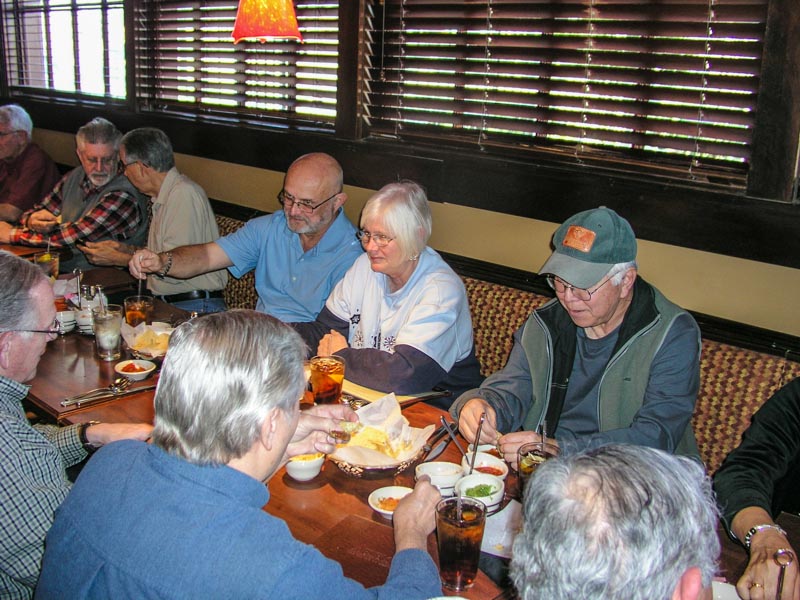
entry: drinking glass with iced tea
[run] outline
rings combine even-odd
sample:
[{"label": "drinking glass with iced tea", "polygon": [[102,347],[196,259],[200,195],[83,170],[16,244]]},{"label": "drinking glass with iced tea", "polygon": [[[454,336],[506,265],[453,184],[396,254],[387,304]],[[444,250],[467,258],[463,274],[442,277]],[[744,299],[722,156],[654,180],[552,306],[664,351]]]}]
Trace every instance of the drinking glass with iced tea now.
[{"label": "drinking glass with iced tea", "polygon": [[125,315],[126,322],[132,327],[136,327],[141,323],[152,323],[153,305],[153,298],[149,296],[136,295],[128,297],[124,299]]},{"label": "drinking glass with iced tea", "polygon": [[436,507],[436,521],[437,541],[440,569],[440,578],[444,587],[454,591],[464,591],[472,586],[477,575],[480,552],[484,532],[486,513],[486,507],[480,500],[466,497],[452,497],[441,500]]},{"label": "drinking glass with iced tea", "polygon": [[533,442],[522,445],[518,448],[517,460],[519,480],[519,497],[523,497],[525,487],[537,468],[547,460],[559,455],[559,447],[555,444],[547,442]]},{"label": "drinking glass with iced tea", "polygon": [[345,371],[345,362],[343,358],[336,356],[315,356],[309,360],[310,374],[309,380],[315,404],[333,404],[340,402]]}]

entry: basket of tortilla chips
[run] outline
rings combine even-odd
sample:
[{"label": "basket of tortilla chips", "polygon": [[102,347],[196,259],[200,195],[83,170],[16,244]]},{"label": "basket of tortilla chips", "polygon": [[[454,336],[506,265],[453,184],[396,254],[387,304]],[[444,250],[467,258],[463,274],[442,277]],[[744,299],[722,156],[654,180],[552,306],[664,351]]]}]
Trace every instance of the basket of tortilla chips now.
[{"label": "basket of tortilla chips", "polygon": [[167,351],[170,336],[173,330],[170,324],[155,322],[151,325],[141,323],[135,328],[131,327],[123,322],[121,329],[122,336],[132,353],[136,358],[150,359],[163,357]]},{"label": "basket of tortilla chips", "polygon": [[337,450],[328,457],[343,471],[352,477],[366,478],[392,477],[407,469],[419,456],[427,439],[436,426],[432,425],[422,429],[411,427],[401,413],[399,404],[392,393],[375,402],[364,406],[356,412],[359,418],[359,426],[352,431],[348,443],[338,445]]}]

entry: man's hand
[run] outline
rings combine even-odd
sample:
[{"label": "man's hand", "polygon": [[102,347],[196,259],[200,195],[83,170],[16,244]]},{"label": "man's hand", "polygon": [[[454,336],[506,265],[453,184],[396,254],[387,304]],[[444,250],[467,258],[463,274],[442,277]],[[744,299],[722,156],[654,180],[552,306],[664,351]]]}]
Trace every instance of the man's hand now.
[{"label": "man's hand", "polygon": [[42,209],[34,212],[29,216],[27,223],[28,228],[39,233],[48,233],[59,225],[61,221],[60,217],[56,217],[53,213],[46,209]]},{"label": "man's hand", "polygon": [[324,335],[318,345],[317,356],[330,356],[339,350],[348,347],[347,339],[339,332],[332,330],[329,333]]},{"label": "man's hand", "polygon": [[88,426],[85,431],[86,440],[93,445],[104,445],[111,442],[123,439],[133,439],[142,441],[146,441],[150,437],[153,427],[151,424],[107,423],[99,423]]},{"label": "man's hand", "polygon": [[[484,400],[480,398],[474,398],[467,401],[460,412],[458,426],[460,432],[468,442],[479,444],[495,444],[500,435],[496,428],[496,414],[494,409]],[[480,416],[485,410],[486,416],[481,432],[481,439],[476,441],[475,437],[480,418]]]},{"label": "man's hand", "polygon": [[[508,462],[518,471],[518,451],[521,446],[528,443],[542,442],[542,435],[530,431],[518,431],[501,436],[496,444],[498,451],[503,459]],[[558,448],[558,442],[552,438],[547,438],[547,443],[554,445]]]},{"label": "man's hand", "polygon": [[133,251],[132,247],[124,243],[112,240],[104,240],[106,241],[92,242],[88,241],[77,246],[86,256],[88,261],[94,265],[103,266],[126,266],[131,258]]},{"label": "man's hand", "polygon": [[10,243],[10,234],[13,227],[12,225],[6,222],[0,221],[0,243]]},{"label": "man's hand", "polygon": [[284,456],[284,460],[297,455],[318,452],[328,454],[335,451],[338,440],[330,436],[329,432],[341,429],[340,421],[357,421],[358,419],[355,413],[348,405],[341,404],[321,405],[301,412],[297,427],[293,437],[287,448]]},{"label": "man's hand", "polygon": [[148,273],[156,273],[161,271],[164,267],[160,256],[148,249],[143,249],[135,252],[128,263],[129,271],[134,278],[141,279],[146,279]]},{"label": "man's hand", "polygon": [[428,475],[421,475],[412,493],[402,498],[393,514],[393,521],[396,552],[411,548],[427,550],[427,537],[435,529],[435,508],[441,497],[439,490],[431,484]]}]

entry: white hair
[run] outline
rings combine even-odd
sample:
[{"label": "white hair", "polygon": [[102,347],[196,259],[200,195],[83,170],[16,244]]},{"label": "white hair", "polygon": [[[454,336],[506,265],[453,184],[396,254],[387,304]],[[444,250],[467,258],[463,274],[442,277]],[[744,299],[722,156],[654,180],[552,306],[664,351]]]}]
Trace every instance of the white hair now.
[{"label": "white hair", "polygon": [[550,460],[540,467],[527,487],[524,502],[524,524],[514,543],[511,576],[523,600],[545,598],[549,600],[669,600],[684,571],[692,567],[700,568],[704,586],[709,587],[716,572],[720,546],[717,534],[718,511],[709,480],[700,464],[688,458],[675,456],[647,447],[628,445],[607,445],[594,450]]},{"label": "white hair", "polygon": [[360,222],[362,229],[367,222],[377,221],[381,222],[390,236],[394,237],[396,243],[406,258],[412,260],[416,259],[424,249],[432,232],[432,218],[426,192],[420,185],[412,181],[405,180],[400,182],[385,185],[368,200],[363,209]]}]

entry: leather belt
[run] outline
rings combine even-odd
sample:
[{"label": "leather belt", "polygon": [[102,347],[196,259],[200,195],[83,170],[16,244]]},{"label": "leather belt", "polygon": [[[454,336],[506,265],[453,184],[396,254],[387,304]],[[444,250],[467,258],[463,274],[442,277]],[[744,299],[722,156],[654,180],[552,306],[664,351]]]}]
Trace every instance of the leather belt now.
[{"label": "leather belt", "polygon": [[193,290],[188,292],[169,295],[158,295],[156,297],[168,303],[172,303],[182,301],[209,298],[223,298],[223,294],[222,290],[206,291],[208,290]]}]

